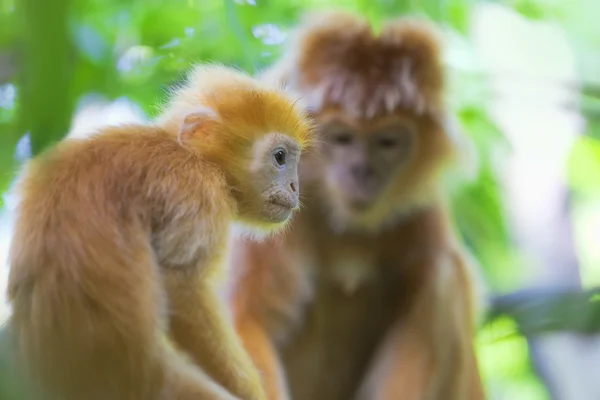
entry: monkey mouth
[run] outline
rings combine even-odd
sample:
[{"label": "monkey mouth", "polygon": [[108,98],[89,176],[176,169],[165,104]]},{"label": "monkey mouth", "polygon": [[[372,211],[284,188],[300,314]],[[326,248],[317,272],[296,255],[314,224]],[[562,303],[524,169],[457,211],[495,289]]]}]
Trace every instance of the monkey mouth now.
[{"label": "monkey mouth", "polygon": [[288,195],[285,193],[278,192],[268,197],[267,202],[270,205],[280,209],[284,208],[288,210],[292,210],[298,207],[298,200],[293,197]]},{"label": "monkey mouth", "polygon": [[266,205],[267,207],[265,211],[267,216],[273,222],[277,223],[281,223],[287,221],[291,216],[294,208],[291,204],[287,202],[277,201],[269,201]]},{"label": "monkey mouth", "polygon": [[347,206],[358,211],[367,209],[372,206],[375,201],[380,193],[379,188],[372,187],[367,190],[362,187],[354,187],[348,188],[346,185],[344,192],[344,201]]},{"label": "monkey mouth", "polygon": [[348,201],[348,203],[349,207],[357,211],[364,211],[368,209],[374,201],[371,199],[366,199],[362,198],[360,199],[352,199]]},{"label": "monkey mouth", "polygon": [[293,212],[298,206],[298,199],[285,193],[280,191],[281,192],[276,192],[266,198],[265,211],[269,218],[274,222],[283,222],[289,220]]},{"label": "monkey mouth", "polygon": [[282,209],[291,210],[295,209],[297,206],[296,202],[280,199],[276,199],[278,200],[271,200],[270,199],[269,204],[276,206],[278,208]]}]

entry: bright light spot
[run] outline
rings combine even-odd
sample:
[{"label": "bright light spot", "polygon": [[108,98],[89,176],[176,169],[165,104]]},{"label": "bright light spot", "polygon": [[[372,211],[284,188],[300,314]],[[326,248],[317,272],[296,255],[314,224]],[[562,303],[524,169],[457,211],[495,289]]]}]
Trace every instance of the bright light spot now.
[{"label": "bright light spot", "polygon": [[15,156],[16,160],[20,162],[24,162],[32,156],[30,135],[28,131],[18,142],[16,146],[15,152]]},{"label": "bright light spot", "polygon": [[273,24],[263,24],[252,27],[254,37],[258,38],[262,40],[264,44],[269,45],[277,45],[282,43],[285,39],[286,35],[281,31],[277,25]]},{"label": "bright light spot", "polygon": [[153,49],[148,46],[133,46],[126,51],[117,62],[117,70],[124,72],[129,72],[142,65],[146,61],[153,55]]},{"label": "bright light spot", "polygon": [[13,109],[16,97],[16,89],[14,85],[10,83],[8,83],[0,86],[0,108],[9,109]]},{"label": "bright light spot", "polygon": [[79,50],[95,62],[101,61],[109,52],[109,45],[101,35],[93,28],[89,26],[83,25],[78,28],[77,33],[73,36]]},{"label": "bright light spot", "polygon": [[195,28],[191,27],[187,27],[186,26],[185,31],[186,36],[190,37],[193,36],[194,32],[195,32]]},{"label": "bright light spot", "polygon": [[256,6],[256,0],[235,0],[235,1],[237,4],[246,5]]},{"label": "bright light spot", "polygon": [[101,126],[114,125],[125,123],[135,123],[144,122],[147,118],[142,109],[134,103],[125,97],[120,98],[110,103],[107,102],[97,95],[88,95],[81,100],[77,111],[71,125],[71,130],[67,136],[71,138],[78,138],[85,137]]},{"label": "bright light spot", "polygon": [[[180,45],[181,40],[179,38],[175,38],[173,39],[164,45],[160,47],[162,49],[166,49],[176,47]],[[187,33],[187,29],[189,29],[190,28],[186,28],[186,35]],[[192,27],[191,29],[193,29]]]},{"label": "bright light spot", "polygon": [[[564,199],[561,183],[565,178],[566,165],[570,150],[577,136],[584,128],[584,122],[578,112],[566,108],[563,104],[571,104],[577,108],[578,94],[564,86],[561,82],[577,82],[577,71],[571,49],[564,33],[553,24],[529,21],[507,8],[497,5],[487,5],[479,7],[474,26],[474,42],[491,77],[491,87],[498,96],[489,102],[488,107],[511,145],[512,152],[510,162],[503,170],[506,180],[506,197],[520,235],[527,238],[529,245],[550,246],[554,237],[552,232],[540,232],[540,227],[557,223],[557,210],[562,210]],[[544,275],[550,279],[550,273],[544,269]],[[496,32],[506,32],[502,36]]]}]

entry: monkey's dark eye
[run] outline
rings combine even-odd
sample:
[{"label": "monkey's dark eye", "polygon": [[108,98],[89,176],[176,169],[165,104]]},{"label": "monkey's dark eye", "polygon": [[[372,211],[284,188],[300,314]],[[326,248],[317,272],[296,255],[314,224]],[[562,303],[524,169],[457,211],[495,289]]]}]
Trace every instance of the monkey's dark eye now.
[{"label": "monkey's dark eye", "polygon": [[284,151],[282,150],[278,150],[274,155],[275,160],[277,163],[277,164],[281,166],[285,164],[286,162],[286,155]]},{"label": "monkey's dark eye", "polygon": [[392,147],[396,146],[397,142],[397,140],[393,138],[380,138],[378,142],[381,147],[389,148]]},{"label": "monkey's dark eye", "polygon": [[340,133],[333,135],[331,139],[336,144],[343,145],[347,145],[351,143],[353,138],[350,134],[346,133]]}]

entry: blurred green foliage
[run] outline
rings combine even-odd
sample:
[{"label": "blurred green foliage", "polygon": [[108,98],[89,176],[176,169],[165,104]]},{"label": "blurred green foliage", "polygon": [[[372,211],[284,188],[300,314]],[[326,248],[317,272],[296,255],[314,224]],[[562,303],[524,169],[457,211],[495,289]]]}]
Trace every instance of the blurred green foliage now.
[{"label": "blurred green foliage", "polygon": [[[507,289],[519,272],[517,256],[512,245],[498,182],[497,149],[507,149],[508,145],[488,114],[483,100],[491,95],[486,80],[476,68],[463,68],[466,63],[474,66],[472,46],[468,38],[470,15],[477,0],[291,0],[285,1],[264,0],[0,0],[0,194],[8,187],[16,169],[15,148],[27,132],[32,152],[37,155],[68,133],[73,114],[81,97],[91,93],[100,94],[109,101],[123,96],[138,104],[149,117],[154,116],[170,85],[177,82],[194,61],[216,61],[239,66],[253,73],[267,66],[281,54],[285,37],[303,11],[339,7],[366,15],[377,27],[385,18],[405,14],[418,14],[438,22],[445,29],[451,46],[461,49],[464,58],[447,60],[450,82],[449,101],[462,129],[475,145],[479,166],[475,179],[454,186],[452,200],[456,224],[466,243],[480,262],[493,289]],[[549,21],[565,27],[581,62],[581,75],[584,80],[595,78],[592,65],[599,65],[600,34],[593,16],[600,16],[600,3],[596,0],[508,0],[503,2],[529,18]],[[507,398],[545,399],[544,391],[529,370],[525,341],[519,334],[502,342],[490,343],[490,324],[482,330],[479,349],[485,376],[493,387],[500,385]],[[589,134],[577,140],[569,165],[568,176],[574,192],[581,196],[597,195],[600,190],[600,135],[598,91],[582,89],[582,109],[594,117],[589,124]],[[493,323],[514,333],[523,329],[506,316]]]}]

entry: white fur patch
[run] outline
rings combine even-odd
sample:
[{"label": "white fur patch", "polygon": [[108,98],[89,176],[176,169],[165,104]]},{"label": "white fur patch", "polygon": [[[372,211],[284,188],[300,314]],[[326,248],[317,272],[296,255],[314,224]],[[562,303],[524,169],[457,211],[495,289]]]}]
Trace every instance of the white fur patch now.
[{"label": "white fur patch", "polygon": [[344,253],[344,256],[338,256],[335,262],[331,267],[331,277],[337,282],[339,282],[344,292],[348,295],[354,294],[359,287],[373,277],[373,269],[372,262],[357,254],[349,253]]}]

